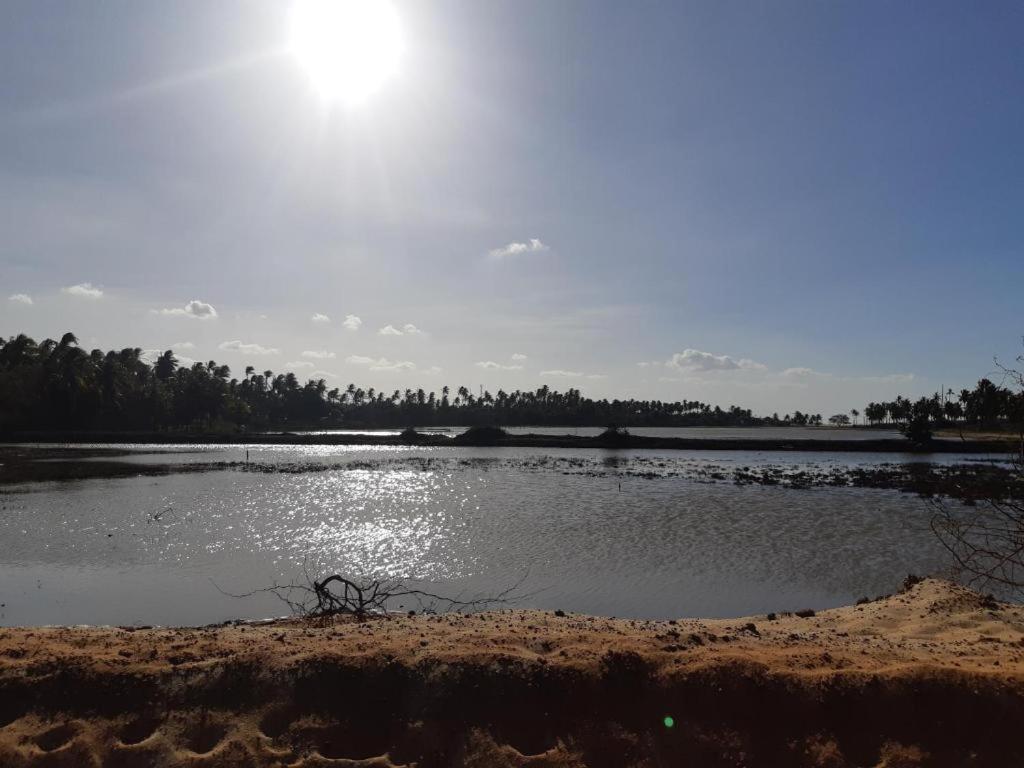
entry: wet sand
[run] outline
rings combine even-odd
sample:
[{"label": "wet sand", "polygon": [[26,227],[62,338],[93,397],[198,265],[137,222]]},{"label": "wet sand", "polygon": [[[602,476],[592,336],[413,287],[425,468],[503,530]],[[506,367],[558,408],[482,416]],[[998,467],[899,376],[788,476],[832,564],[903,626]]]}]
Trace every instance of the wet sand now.
[{"label": "wet sand", "polygon": [[296,620],[192,629],[24,628],[0,630],[0,765],[7,766],[437,766],[627,767],[632,766],[1010,766],[1024,762],[1024,607],[1002,603],[944,581],[926,580],[893,597],[807,616],[772,615],[730,620],[631,621],[531,611],[313,622]]}]

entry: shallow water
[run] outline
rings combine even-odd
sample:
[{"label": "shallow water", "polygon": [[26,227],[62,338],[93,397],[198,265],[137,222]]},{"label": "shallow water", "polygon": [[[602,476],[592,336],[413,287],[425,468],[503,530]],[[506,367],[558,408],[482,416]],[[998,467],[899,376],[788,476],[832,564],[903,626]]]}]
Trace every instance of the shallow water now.
[{"label": "shallow water", "polygon": [[907,573],[932,574],[949,566],[928,527],[929,507],[914,495],[877,489],[817,488],[798,490],[707,481],[708,472],[768,464],[798,469],[900,461],[899,455],[748,452],[645,451],[252,445],[160,447],[160,453],[136,452],[128,460],[144,463],[238,461],[248,452],[254,464],[322,463],[333,467],[319,472],[270,473],[230,471],[19,485],[0,495],[0,624],[86,623],[199,624],[239,617],[282,615],[287,608],[266,593],[243,599],[227,596],[327,572],[399,577],[429,584],[444,594],[494,593],[522,580],[520,606],[637,617],[728,616],[836,605],[894,590]]}]

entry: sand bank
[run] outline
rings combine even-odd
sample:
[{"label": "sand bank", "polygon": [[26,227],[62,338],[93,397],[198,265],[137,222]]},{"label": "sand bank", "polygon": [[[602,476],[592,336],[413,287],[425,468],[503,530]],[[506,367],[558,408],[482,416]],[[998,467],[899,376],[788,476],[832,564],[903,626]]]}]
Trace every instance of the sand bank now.
[{"label": "sand bank", "polygon": [[761,616],[732,620],[631,621],[527,611],[315,623],[293,621],[196,629],[22,628],[0,630],[0,766],[29,766],[531,766],[538,768],[657,766],[1009,766],[1024,762],[1024,607],[1002,604],[946,582],[927,580],[894,597],[808,616]]}]

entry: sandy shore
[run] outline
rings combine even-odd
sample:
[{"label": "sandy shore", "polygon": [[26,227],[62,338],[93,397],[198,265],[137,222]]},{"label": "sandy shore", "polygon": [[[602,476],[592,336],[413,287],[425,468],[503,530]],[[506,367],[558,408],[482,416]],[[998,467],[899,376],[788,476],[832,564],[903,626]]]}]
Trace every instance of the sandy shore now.
[{"label": "sandy shore", "polygon": [[927,580],[894,597],[809,616],[761,616],[735,620],[631,621],[527,611],[314,624],[295,621],[196,629],[24,628],[0,630],[0,766],[425,766],[641,767],[645,766],[1007,766],[1024,764],[1024,607],[1002,604],[946,582]]}]

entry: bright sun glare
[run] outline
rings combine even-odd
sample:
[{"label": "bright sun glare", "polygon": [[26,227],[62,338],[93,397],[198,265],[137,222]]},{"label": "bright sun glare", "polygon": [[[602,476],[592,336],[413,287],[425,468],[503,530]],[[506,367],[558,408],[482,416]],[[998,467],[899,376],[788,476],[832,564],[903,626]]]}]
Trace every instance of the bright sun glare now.
[{"label": "bright sun glare", "polygon": [[359,103],[378,89],[397,70],[402,48],[402,36],[398,17],[389,0],[295,0],[291,10],[290,49],[307,71],[315,86],[325,98],[341,100],[351,104]]}]

